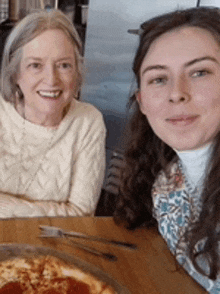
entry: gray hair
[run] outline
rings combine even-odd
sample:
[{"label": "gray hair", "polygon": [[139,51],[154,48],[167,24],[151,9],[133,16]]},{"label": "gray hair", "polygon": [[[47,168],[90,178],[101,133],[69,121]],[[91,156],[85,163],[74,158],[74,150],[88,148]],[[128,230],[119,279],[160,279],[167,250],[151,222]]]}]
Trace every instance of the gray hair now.
[{"label": "gray hair", "polygon": [[1,73],[1,92],[5,100],[12,102],[14,102],[15,96],[18,90],[17,85],[17,76],[19,72],[20,68],[20,64],[22,56],[22,49],[26,44],[45,31],[49,29],[58,29],[62,30],[69,39],[70,39],[74,46],[76,62],[76,66],[78,77],[78,90],[79,92],[82,81],[83,69],[82,46],[80,38],[72,22],[68,19],[64,13],[58,10],[52,10],[48,11],[44,10],[40,10],[27,15],[25,18],[24,18],[15,26],[7,39],[4,49],[2,62]]}]

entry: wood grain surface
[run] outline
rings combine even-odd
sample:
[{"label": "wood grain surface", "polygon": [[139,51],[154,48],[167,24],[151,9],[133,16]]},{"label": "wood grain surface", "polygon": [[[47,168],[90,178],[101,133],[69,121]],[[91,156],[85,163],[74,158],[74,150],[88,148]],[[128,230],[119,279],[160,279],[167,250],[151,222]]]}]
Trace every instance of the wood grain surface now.
[{"label": "wood grain surface", "polygon": [[[65,218],[35,218],[4,220],[0,220],[0,244],[9,243],[30,244],[40,246],[45,246],[74,255],[100,268],[121,284],[127,287],[132,294],[192,294],[207,293],[181,268],[176,263],[174,258],[167,248],[166,244],[156,230],[143,228],[133,231],[129,231],[121,227],[116,225],[111,217],[69,217]],[[118,259],[115,263],[93,255],[75,247],[65,240],[61,239],[43,239],[39,238],[40,231],[39,225],[50,225],[62,228],[69,231],[75,231],[103,237],[110,238],[137,244],[138,250],[132,250],[92,241],[78,240],[78,242],[89,245],[101,250],[110,252],[116,255]]]}]

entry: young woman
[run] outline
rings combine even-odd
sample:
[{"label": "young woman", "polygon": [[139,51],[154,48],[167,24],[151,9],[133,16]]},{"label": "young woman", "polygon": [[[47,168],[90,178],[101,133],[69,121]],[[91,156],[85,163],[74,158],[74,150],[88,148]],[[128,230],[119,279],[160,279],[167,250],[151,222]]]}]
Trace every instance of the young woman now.
[{"label": "young woman", "polygon": [[0,217],[61,216],[78,216],[93,215],[98,201],[103,179],[105,167],[105,127],[101,113],[91,105],[77,100],[82,81],[82,68],[81,43],[78,35],[73,25],[61,11],[54,10],[31,13],[18,23],[11,33],[6,43],[3,56],[1,78],[0,117],[0,190]]},{"label": "young woman", "polygon": [[122,174],[122,181],[121,192],[115,213],[115,220],[124,222],[129,229],[144,225],[149,226],[157,226],[171,251],[192,277],[211,293],[220,293],[220,250],[219,246],[220,216],[220,69],[220,13],[218,8],[201,7],[177,11],[154,18],[142,24],[140,30],[140,41],[133,64],[133,69],[137,82],[137,89],[131,99],[136,107],[131,123],[131,134],[125,156],[125,167]]}]

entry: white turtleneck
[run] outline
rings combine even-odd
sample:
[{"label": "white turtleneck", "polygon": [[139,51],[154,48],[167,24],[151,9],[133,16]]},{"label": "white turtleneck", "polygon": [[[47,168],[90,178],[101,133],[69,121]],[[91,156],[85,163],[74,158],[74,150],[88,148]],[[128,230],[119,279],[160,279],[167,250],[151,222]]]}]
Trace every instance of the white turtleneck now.
[{"label": "white turtleneck", "polygon": [[212,149],[212,145],[211,143],[203,147],[195,150],[179,151],[175,150],[175,151],[180,159],[184,174],[189,183],[195,188],[197,185],[202,183],[204,179],[205,173],[211,154]]}]

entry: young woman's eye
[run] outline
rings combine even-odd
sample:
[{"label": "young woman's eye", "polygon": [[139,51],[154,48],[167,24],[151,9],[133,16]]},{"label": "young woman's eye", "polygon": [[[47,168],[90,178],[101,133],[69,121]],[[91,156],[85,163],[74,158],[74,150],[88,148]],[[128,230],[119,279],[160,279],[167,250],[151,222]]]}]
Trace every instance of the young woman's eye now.
[{"label": "young woman's eye", "polygon": [[207,75],[211,72],[207,70],[198,70],[192,73],[192,77],[196,77],[194,78],[198,77],[202,77]]},{"label": "young woman's eye", "polygon": [[163,77],[156,77],[158,78],[151,79],[149,80],[149,84],[158,85],[162,85],[166,84],[167,80],[167,78]]}]

